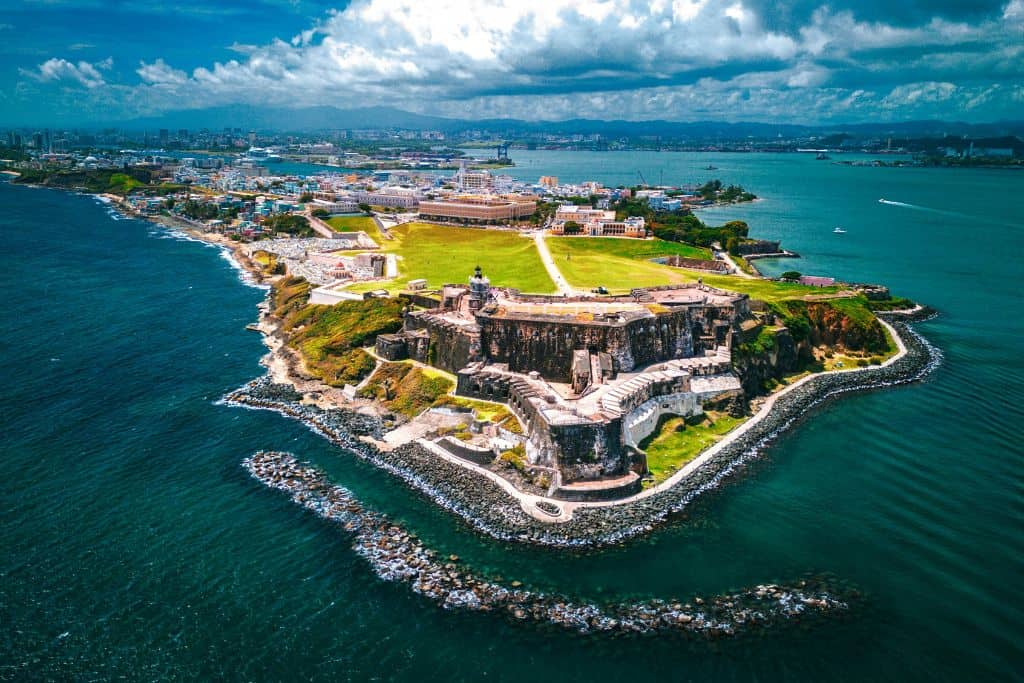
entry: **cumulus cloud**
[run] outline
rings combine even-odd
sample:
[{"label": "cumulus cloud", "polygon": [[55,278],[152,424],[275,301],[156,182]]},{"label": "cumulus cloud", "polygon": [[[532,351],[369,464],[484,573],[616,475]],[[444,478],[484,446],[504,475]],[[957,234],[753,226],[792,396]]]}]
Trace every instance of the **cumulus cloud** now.
[{"label": "cumulus cloud", "polygon": [[77,83],[89,89],[97,88],[106,84],[100,70],[109,70],[112,66],[112,59],[108,58],[99,62],[93,63],[82,61],[75,63],[59,58],[51,58],[32,70],[21,69],[21,73],[40,82],[61,81]]},{"label": "cumulus cloud", "polygon": [[182,85],[187,82],[188,76],[184,71],[172,68],[165,63],[163,59],[157,59],[153,64],[147,64],[144,62],[140,62],[140,67],[135,71],[145,83],[156,85],[173,86]]},{"label": "cumulus cloud", "polygon": [[[975,107],[996,106],[1013,98],[1024,75],[1019,23],[1024,22],[1024,0],[991,4],[944,2],[942,11],[928,10],[929,2],[912,2],[899,13],[887,12],[888,3],[860,2],[846,9],[836,2],[763,3],[759,0],[434,0],[356,0],[345,9],[332,11],[302,32],[261,45],[234,43],[235,58],[186,71],[158,59],[134,70],[140,80],[125,100],[142,109],[241,103],[289,105],[336,104],[391,104],[412,110],[463,115],[469,111],[540,118],[563,116],[676,119],[741,116],[763,106],[761,116],[840,116],[972,102]],[[105,82],[94,64],[52,59],[26,74],[39,81],[64,80],[97,91]],[[996,82],[1007,85],[986,95],[982,91]]]}]

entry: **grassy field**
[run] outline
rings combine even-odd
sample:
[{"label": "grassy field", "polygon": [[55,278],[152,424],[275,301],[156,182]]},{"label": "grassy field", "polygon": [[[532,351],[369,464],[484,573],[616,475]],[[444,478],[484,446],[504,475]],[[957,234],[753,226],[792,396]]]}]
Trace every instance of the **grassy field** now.
[{"label": "grassy field", "polygon": [[725,414],[710,412],[700,416],[686,419],[676,416],[664,416],[653,435],[639,445],[647,454],[648,467],[656,484],[664,481],[707,448],[708,448],[746,419],[732,417]]},{"label": "grassy field", "polygon": [[[494,285],[515,287],[525,292],[550,294],[555,288],[537,254],[532,240],[512,232],[443,226],[419,223],[408,223],[392,228],[392,240],[378,239],[383,251],[398,255],[399,278],[389,283],[360,283],[349,288],[356,293],[384,287],[393,292],[401,291],[411,279],[425,278],[432,289],[449,282],[465,282],[478,263]],[[602,285],[614,293],[623,293],[638,287],[694,282],[699,278],[711,286],[749,294],[753,298],[772,302],[812,295],[829,295],[840,291],[838,287],[815,288],[793,283],[708,274],[661,265],[648,260],[654,257],[675,254],[690,258],[709,259],[712,254],[706,249],[660,240],[633,240],[610,238],[550,237],[547,243],[557,266],[572,286],[586,290]],[[329,220],[352,220],[348,216]]]},{"label": "grassy field", "polygon": [[656,240],[649,241],[597,238],[554,237],[547,240],[552,255],[560,271],[573,287],[586,290],[602,285],[614,293],[623,293],[637,287],[695,282],[700,277],[707,285],[749,294],[753,298],[771,302],[811,295],[828,295],[839,291],[838,287],[817,288],[793,283],[786,283],[724,275],[703,274],[698,271],[680,269],[651,262],[649,258],[675,253],[691,258],[711,258],[710,251],[681,244]]},{"label": "grassy field", "polygon": [[567,245],[574,254],[602,255],[601,254],[631,258],[647,259],[675,254],[688,258],[711,260],[713,256],[709,249],[676,242],[672,242],[656,239],[648,240],[617,238],[585,237],[565,237],[551,236],[547,240],[554,254],[554,244]]},{"label": "grassy field", "polygon": [[466,283],[476,265],[480,265],[494,285],[514,287],[526,292],[537,293],[552,293],[555,289],[538,255],[533,240],[513,232],[441,226],[418,223],[407,223],[391,229],[393,240],[380,240],[382,251],[396,254],[398,258],[399,277],[395,281],[386,283],[362,283],[349,288],[357,292],[381,288],[397,291],[403,290],[410,279],[426,278],[431,289],[452,282]]},{"label": "grassy field", "polygon": [[325,219],[325,222],[333,229],[338,232],[351,232],[362,231],[372,236],[377,233],[377,229],[376,224],[372,217],[361,215],[355,216],[336,216]]}]

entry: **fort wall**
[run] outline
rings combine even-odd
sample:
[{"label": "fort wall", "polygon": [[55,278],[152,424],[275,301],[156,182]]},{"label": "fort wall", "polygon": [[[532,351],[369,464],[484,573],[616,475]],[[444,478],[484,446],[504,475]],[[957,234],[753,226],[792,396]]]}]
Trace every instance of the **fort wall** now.
[{"label": "fort wall", "polygon": [[472,325],[460,325],[428,312],[413,312],[406,315],[404,328],[408,331],[424,330],[427,334],[428,343],[418,345],[416,349],[409,348],[409,358],[425,363],[454,374],[471,362],[479,359],[480,345],[478,329]]},{"label": "fort wall", "polygon": [[550,381],[571,382],[572,352],[583,349],[592,352],[607,352],[612,358],[614,372],[626,372],[654,363],[692,356],[731,342],[733,307],[685,306],[666,310],[651,316],[642,316],[621,322],[603,322],[544,320],[537,316],[532,318],[491,316],[484,311],[479,317],[481,353],[492,362],[507,364],[510,371],[525,373],[535,370]]}]

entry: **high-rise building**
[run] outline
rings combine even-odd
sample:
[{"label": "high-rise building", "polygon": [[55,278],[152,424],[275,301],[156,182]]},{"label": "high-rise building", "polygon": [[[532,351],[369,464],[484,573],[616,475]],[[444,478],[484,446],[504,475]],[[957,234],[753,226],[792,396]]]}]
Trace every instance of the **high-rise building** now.
[{"label": "high-rise building", "polygon": [[189,138],[188,130],[183,128],[178,130],[178,134],[177,136],[179,141],[187,141]]},{"label": "high-rise building", "polygon": [[159,134],[160,145],[166,145],[169,139],[169,129],[160,129]]},{"label": "high-rise building", "polygon": [[33,147],[37,150],[42,150],[44,142],[42,133],[38,132],[35,132],[32,137]]}]

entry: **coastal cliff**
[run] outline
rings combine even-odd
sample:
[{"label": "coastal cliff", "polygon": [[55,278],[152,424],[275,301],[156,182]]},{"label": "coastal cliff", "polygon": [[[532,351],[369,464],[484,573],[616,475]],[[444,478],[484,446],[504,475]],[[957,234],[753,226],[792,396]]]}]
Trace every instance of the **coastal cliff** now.
[{"label": "coastal cliff", "polygon": [[837,353],[863,355],[884,354],[890,351],[890,342],[882,325],[859,297],[810,302],[799,300],[784,301],[773,308],[769,317],[774,324],[756,328],[748,332],[734,350],[733,359],[734,367],[748,396],[754,396],[765,393],[770,386],[780,381],[787,375],[805,370],[819,371],[823,369],[821,360]]},{"label": "coastal cliff", "polygon": [[397,331],[401,325],[404,302],[398,299],[380,299],[345,301],[333,306],[308,304],[310,285],[303,278],[286,276],[273,283],[270,298],[270,313],[279,323],[278,329],[288,346],[298,352],[308,373],[328,385],[335,387],[358,383],[374,370],[375,362],[361,347],[374,342],[377,335]]}]

